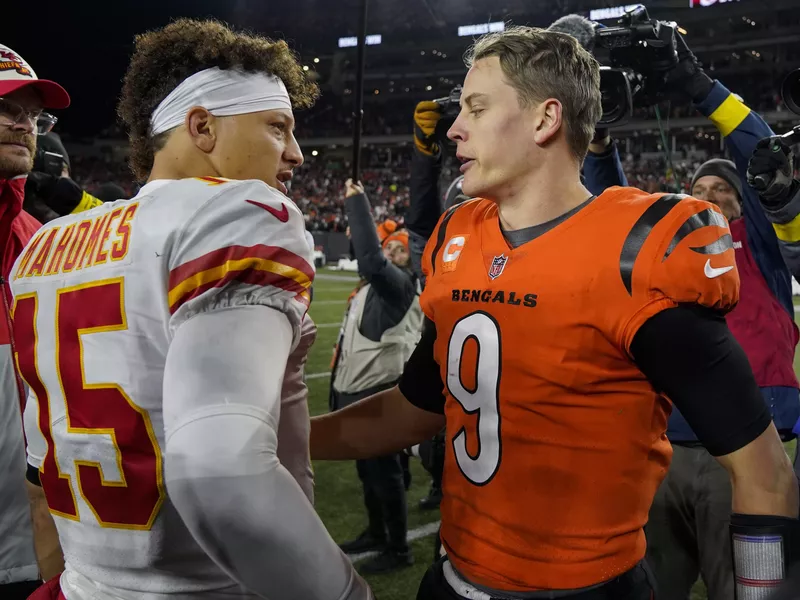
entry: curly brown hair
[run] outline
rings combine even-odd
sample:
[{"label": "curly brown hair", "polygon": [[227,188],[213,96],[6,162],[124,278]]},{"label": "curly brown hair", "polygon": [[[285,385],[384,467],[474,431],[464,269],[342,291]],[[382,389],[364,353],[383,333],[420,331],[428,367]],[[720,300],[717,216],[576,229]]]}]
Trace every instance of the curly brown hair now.
[{"label": "curly brown hair", "polygon": [[163,99],[188,77],[207,68],[218,67],[222,69],[237,68],[251,72],[262,72],[279,77],[285,84],[294,109],[310,108],[319,95],[319,88],[304,73],[296,55],[283,40],[276,41],[257,35],[233,31],[230,27],[216,20],[195,20],[186,18],[177,20],[163,28],[136,36],[134,53],[124,79],[117,113],[129,131],[131,168],[139,180],[146,179],[153,166],[155,152],[164,147],[169,131],[154,137],[151,134],[151,116]]}]

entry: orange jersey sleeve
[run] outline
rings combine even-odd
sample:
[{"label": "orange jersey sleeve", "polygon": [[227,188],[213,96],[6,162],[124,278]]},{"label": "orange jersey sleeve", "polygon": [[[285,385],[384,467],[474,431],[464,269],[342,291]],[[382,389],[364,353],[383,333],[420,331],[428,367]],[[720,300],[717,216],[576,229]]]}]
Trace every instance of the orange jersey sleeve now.
[{"label": "orange jersey sleeve", "polygon": [[[448,225],[457,210],[467,204],[476,201],[472,200],[453,206],[442,215],[426,245],[422,258],[422,269],[427,283],[443,272],[453,272],[461,256],[462,251],[469,235],[463,234],[447,236]],[[434,313],[429,294],[423,289],[420,299],[420,304],[424,313],[429,319],[434,320]]]},{"label": "orange jersey sleeve", "polygon": [[650,318],[659,312],[682,304],[695,304],[726,313],[736,306],[739,296],[739,277],[736,265],[732,238],[727,221],[716,206],[688,196],[667,194],[654,196],[625,239],[620,254],[620,275],[624,288],[634,301],[631,312],[621,324],[619,343],[627,352],[638,329]]}]

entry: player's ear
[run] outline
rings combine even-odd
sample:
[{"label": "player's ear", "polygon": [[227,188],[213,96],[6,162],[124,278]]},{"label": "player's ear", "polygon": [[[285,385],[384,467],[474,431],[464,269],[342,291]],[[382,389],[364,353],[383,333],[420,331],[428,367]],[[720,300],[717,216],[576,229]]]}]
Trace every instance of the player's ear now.
[{"label": "player's ear", "polygon": [[216,125],[214,116],[209,113],[204,107],[193,107],[187,112],[185,123],[187,130],[195,146],[202,151],[208,153],[212,151],[216,143]]},{"label": "player's ear", "polygon": [[554,98],[550,98],[545,100],[535,107],[535,123],[534,140],[540,146],[545,144],[553,138],[561,127],[562,123],[562,105],[560,101]]}]

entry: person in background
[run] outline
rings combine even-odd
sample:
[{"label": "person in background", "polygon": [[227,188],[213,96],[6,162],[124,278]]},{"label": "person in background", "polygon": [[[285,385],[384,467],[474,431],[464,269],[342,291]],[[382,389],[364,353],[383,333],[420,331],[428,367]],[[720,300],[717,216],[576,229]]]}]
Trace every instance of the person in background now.
[{"label": "person in background", "polygon": [[31,66],[10,48],[0,45],[0,229],[5,237],[0,240],[0,271],[3,295],[0,322],[0,420],[0,599],[13,600],[26,598],[41,582],[39,577],[50,577],[63,570],[57,534],[49,517],[46,501],[39,488],[28,486],[29,499],[26,494],[25,459],[21,410],[26,401],[24,388],[16,372],[12,351],[9,308],[13,299],[7,281],[12,266],[25,245],[40,227],[39,223],[22,209],[26,178],[33,166],[37,138],[51,129],[56,119],[42,110],[68,108],[70,100],[67,92],[55,82],[38,79]]},{"label": "person in background", "polygon": [[[792,363],[799,334],[795,324],[789,275],[777,236],[759,205],[757,194],[744,180],[748,160],[760,138],[772,135],[770,127],[727,89],[707,75],[682,38],[677,39],[680,61],[670,76],[667,90],[692,103],[717,126],[734,161],[717,158],[704,162],[694,174],[690,187],[692,196],[717,205],[729,224],[741,285],[739,304],[726,316],[727,326],[746,354],[762,394],[791,459],[796,457],[795,424],[800,414],[800,391]],[[670,417],[667,434],[675,450],[669,471],[654,500],[647,525],[648,559],[656,575],[660,592],[671,600],[687,600],[699,575],[706,582],[709,600],[727,600],[734,597],[734,579],[728,525],[730,521],[731,485],[728,474],[703,445],[676,406]],[[625,176],[610,165],[594,161],[586,181],[602,176],[601,185],[625,185]],[[712,255],[704,265],[704,276],[710,279],[722,276],[721,266]],[[696,223],[712,224],[714,215],[701,213],[695,217]]]},{"label": "person in background", "polygon": [[[748,183],[758,191],[762,207],[774,230],[787,266],[794,278],[800,280],[800,181],[793,179],[793,175],[796,161],[792,150],[781,136],[772,136],[759,141],[750,160],[747,173]],[[800,418],[793,429],[795,435],[800,435]],[[795,459],[795,471],[800,477],[800,460]]]},{"label": "person in background", "polygon": [[[366,397],[395,386],[421,334],[422,312],[419,303],[419,282],[410,267],[408,233],[384,223],[376,229],[367,197],[361,185],[347,180],[345,206],[350,228],[351,243],[363,283],[349,301],[334,359],[335,370],[332,376],[332,409],[340,410]],[[368,523],[366,530],[355,539],[340,545],[349,554],[378,550],[381,554],[360,566],[361,573],[382,573],[413,565],[413,558],[407,542],[407,509],[405,480],[401,453],[395,452],[381,456],[357,461],[356,466],[363,487]]]}]

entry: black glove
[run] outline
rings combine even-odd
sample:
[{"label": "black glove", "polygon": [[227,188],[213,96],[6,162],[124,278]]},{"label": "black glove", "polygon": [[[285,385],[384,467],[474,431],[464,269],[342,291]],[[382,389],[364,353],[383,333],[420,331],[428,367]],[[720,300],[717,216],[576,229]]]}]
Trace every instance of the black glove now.
[{"label": "black glove", "polygon": [[28,173],[25,186],[25,192],[26,196],[34,196],[41,200],[46,202],[55,192],[56,186],[59,178],[50,174],[38,171],[32,171]]},{"label": "black glove", "polygon": [[441,107],[436,101],[423,101],[417,104],[414,115],[414,139],[417,149],[424,154],[431,156],[437,155],[439,150],[435,135],[436,127],[441,117]]},{"label": "black glove", "polygon": [[800,186],[800,183],[792,179],[793,169],[793,154],[791,149],[780,136],[774,136],[759,141],[749,163],[747,174],[747,183],[758,192],[763,204],[769,207],[775,208],[785,205],[793,196]]},{"label": "black glove", "polygon": [[713,86],[713,80],[705,73],[699,60],[691,51],[680,33],[676,32],[675,36],[677,53],[679,62],[668,75],[666,86],[668,90],[675,91],[687,96],[695,103],[699,103],[707,98]]}]

